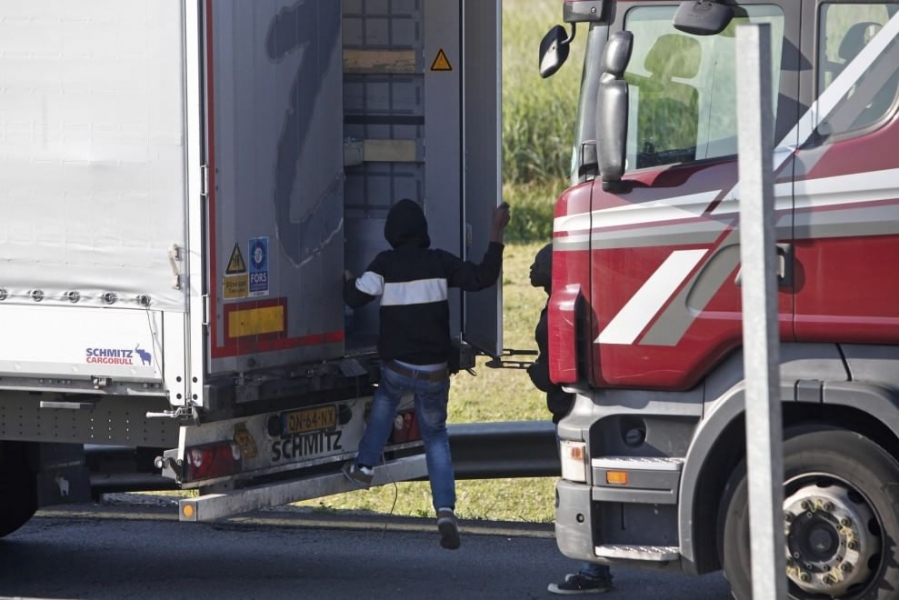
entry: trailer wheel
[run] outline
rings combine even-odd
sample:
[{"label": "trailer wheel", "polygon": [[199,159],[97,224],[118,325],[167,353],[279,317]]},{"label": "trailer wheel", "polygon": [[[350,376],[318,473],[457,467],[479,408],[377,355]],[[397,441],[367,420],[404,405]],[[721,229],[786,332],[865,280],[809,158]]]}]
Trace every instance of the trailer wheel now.
[{"label": "trailer wheel", "polygon": [[27,447],[24,443],[6,442],[0,442],[0,538],[10,534],[25,524],[33,515],[37,509],[36,480],[34,473],[29,468]]},{"label": "trailer wheel", "polygon": [[[784,441],[784,525],[789,595],[794,600],[812,600],[836,598],[847,600],[887,600],[895,597],[899,586],[899,564],[897,560],[897,541],[899,537],[899,464],[876,444],[859,434],[838,430],[797,433]],[[737,600],[748,600],[752,597],[751,581],[748,485],[745,460],[731,477],[726,487],[718,517],[719,547],[721,563]]]}]

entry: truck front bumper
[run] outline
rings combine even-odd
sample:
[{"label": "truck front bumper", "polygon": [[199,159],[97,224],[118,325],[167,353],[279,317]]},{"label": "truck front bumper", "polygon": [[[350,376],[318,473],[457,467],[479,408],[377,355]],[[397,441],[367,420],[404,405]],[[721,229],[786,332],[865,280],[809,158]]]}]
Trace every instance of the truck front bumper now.
[{"label": "truck front bumper", "polygon": [[555,528],[557,545],[564,556],[583,561],[600,562],[594,552],[593,527],[591,491],[590,485],[561,480],[556,484],[556,513]]},{"label": "truck front bumper", "polygon": [[679,473],[671,471],[637,471],[635,479],[649,486],[647,490],[619,489],[561,480],[556,485],[556,533],[557,545],[563,554],[576,560],[605,564],[625,565],[646,568],[680,569],[681,556],[678,542],[676,497],[672,490],[667,492],[658,489],[662,484],[676,479]]}]

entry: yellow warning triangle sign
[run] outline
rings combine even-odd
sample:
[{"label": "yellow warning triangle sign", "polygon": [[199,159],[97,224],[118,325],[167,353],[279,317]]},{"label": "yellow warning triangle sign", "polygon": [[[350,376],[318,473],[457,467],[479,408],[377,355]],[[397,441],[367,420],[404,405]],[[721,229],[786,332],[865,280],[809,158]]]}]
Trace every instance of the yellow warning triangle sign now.
[{"label": "yellow warning triangle sign", "polygon": [[232,275],[245,273],[247,269],[245,262],[241,253],[239,245],[236,242],[230,256],[229,262],[225,274]]},{"label": "yellow warning triangle sign", "polygon": [[452,71],[453,69],[448,59],[446,54],[442,48],[438,51],[437,55],[430,68],[431,71]]}]

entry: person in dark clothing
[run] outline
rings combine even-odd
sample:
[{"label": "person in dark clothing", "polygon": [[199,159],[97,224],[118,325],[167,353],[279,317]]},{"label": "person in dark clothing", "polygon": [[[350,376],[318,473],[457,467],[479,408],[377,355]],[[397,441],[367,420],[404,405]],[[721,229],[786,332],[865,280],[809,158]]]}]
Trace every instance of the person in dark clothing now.
[{"label": "person in dark clothing", "polygon": [[[548,325],[547,321],[548,305],[548,300],[541,312],[539,320],[535,330],[535,337],[539,353],[537,359],[528,367],[527,372],[535,386],[547,395],[547,407],[552,415],[552,420],[555,425],[569,412],[574,399],[573,395],[564,391],[561,386],[555,384],[550,380],[548,358]],[[533,263],[530,268],[530,282],[533,287],[542,287],[546,292],[548,297],[551,292],[551,276],[552,244],[548,244],[538,252]]]},{"label": "person in dark clothing", "polygon": [[446,251],[431,248],[427,221],[421,207],[410,199],[402,199],[391,208],[385,224],[385,237],[393,249],[379,254],[360,277],[348,277],[344,293],[346,303],[354,309],[380,297],[378,350],[381,360],[380,380],[375,392],[368,426],[360,443],[357,457],[344,466],[344,474],[359,487],[369,487],[392,428],[398,404],[404,393],[413,393],[417,419],[424,443],[429,478],[442,548],[456,549],[461,545],[455,513],[455,484],[446,425],[448,394],[450,385],[448,364],[452,350],[448,289],[454,287],[471,293],[495,285],[502,269],[503,233],[509,221],[508,205],[504,204],[494,211],[489,247],[480,264],[465,261]]},{"label": "person in dark clothing", "polygon": [[[574,402],[574,395],[567,392],[559,385],[553,383],[550,379],[548,357],[548,299],[535,330],[535,337],[539,352],[537,359],[529,366],[527,372],[536,387],[547,394],[547,406],[552,415],[553,424],[557,424],[571,409]],[[548,592],[564,595],[599,593],[609,591],[612,587],[612,577],[609,567],[584,561],[576,574],[568,574],[561,583],[553,583],[548,586]],[[530,282],[533,287],[542,287],[550,297],[552,281],[552,244],[547,244],[538,252],[530,269]]]}]

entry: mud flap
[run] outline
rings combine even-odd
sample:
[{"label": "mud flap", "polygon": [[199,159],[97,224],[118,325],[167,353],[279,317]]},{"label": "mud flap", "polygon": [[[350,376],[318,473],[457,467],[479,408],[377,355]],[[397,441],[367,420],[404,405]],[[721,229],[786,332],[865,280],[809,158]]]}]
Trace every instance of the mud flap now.
[{"label": "mud flap", "polygon": [[36,454],[37,490],[38,506],[43,507],[64,504],[88,503],[91,499],[90,476],[86,465],[83,445],[71,444],[38,444]]}]

